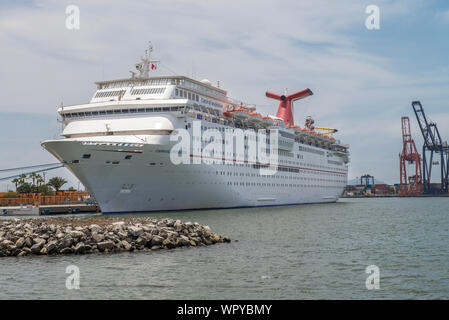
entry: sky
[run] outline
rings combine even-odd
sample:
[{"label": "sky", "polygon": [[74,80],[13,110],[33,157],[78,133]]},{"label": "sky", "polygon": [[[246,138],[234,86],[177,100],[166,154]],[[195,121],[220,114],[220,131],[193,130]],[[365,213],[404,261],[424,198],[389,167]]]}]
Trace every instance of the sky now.
[{"label": "sky", "polygon": [[[449,2],[428,0],[332,1],[196,0],[125,1],[113,0],[80,1],[32,0],[11,1],[1,0],[0,5],[0,82],[2,97],[0,104],[0,169],[55,162],[54,158],[39,145],[42,140],[58,137],[63,127],[57,121],[57,106],[88,102],[96,89],[94,81],[127,77],[146,48],[148,41],[153,42],[153,57],[161,61],[160,66],[153,75],[184,75],[200,80],[206,78],[228,91],[230,97],[254,104],[262,114],[276,114],[277,102],[265,97],[265,91],[290,92],[310,88],[315,95],[295,103],[295,122],[301,126],[306,116],[313,116],[316,125],[337,128],[336,138],[350,145],[351,159],[348,180],[368,173],[387,183],[397,183],[399,179],[399,154],[402,148],[401,116],[410,116],[413,137],[420,151],[423,141],[411,107],[411,101],[421,100],[428,116],[437,123],[443,140],[449,139]],[[70,5],[78,6],[80,14],[80,29],[66,28],[66,8]],[[369,30],[364,23],[370,15],[365,9],[370,5],[379,6],[379,29]],[[78,182],[65,168],[48,174],[63,176],[76,188]],[[12,187],[10,183],[0,183],[0,192]]]}]

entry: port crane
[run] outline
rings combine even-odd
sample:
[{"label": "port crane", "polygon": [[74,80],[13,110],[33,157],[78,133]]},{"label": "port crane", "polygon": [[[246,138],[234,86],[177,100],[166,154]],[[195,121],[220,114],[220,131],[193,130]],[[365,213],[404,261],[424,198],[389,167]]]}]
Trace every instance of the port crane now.
[{"label": "port crane", "polygon": [[[449,148],[446,142],[442,141],[437,125],[433,122],[429,122],[426,116],[422,105],[420,101],[413,101],[412,106],[418,122],[422,134],[424,139],[422,155],[423,179],[423,192],[426,194],[441,194],[448,193],[449,156]],[[440,167],[441,183],[439,188],[431,186],[432,165],[434,165],[434,154],[436,157],[439,153],[440,159],[439,163]]]},{"label": "port crane", "polygon": [[[399,194],[403,196],[412,195],[417,195],[422,193],[423,189],[422,173],[421,164],[421,157],[417,150],[415,143],[411,136],[410,123],[409,117],[405,116],[401,118],[402,127],[402,131],[403,145],[402,151],[399,155],[400,167],[400,181]],[[407,169],[406,164],[414,164],[415,168],[413,176],[407,176]]]}]

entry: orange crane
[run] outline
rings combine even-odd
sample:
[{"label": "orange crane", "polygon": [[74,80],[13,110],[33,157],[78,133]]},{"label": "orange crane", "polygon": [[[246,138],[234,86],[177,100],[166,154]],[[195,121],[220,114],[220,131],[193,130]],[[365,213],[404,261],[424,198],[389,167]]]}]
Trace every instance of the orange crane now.
[{"label": "orange crane", "polygon": [[[409,117],[405,116],[401,118],[402,126],[402,131],[403,145],[402,152],[399,156],[400,164],[400,185],[399,194],[402,196],[417,195],[423,193],[423,184],[421,166],[421,156],[418,152],[415,143],[411,136],[410,126],[410,122]],[[415,168],[414,171],[414,175],[411,176],[407,176],[407,171],[406,164],[413,164]]]}]

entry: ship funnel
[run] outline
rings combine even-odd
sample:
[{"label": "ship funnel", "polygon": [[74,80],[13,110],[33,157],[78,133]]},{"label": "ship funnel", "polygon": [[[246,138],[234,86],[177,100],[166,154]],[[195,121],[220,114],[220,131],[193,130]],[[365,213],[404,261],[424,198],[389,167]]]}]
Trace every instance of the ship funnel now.
[{"label": "ship funnel", "polygon": [[309,88],[303,90],[287,95],[281,95],[267,91],[266,96],[273,99],[279,100],[280,102],[276,116],[283,119],[287,126],[293,126],[294,124],[292,109],[292,101],[298,100],[314,94]]}]

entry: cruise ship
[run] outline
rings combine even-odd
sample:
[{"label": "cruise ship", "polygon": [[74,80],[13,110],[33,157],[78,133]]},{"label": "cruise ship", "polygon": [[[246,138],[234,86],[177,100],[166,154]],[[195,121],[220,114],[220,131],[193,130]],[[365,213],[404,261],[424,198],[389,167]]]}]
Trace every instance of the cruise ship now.
[{"label": "cruise ship", "polygon": [[[255,106],[229,98],[226,91],[207,80],[198,81],[184,76],[164,76],[150,77],[150,72],[158,67],[159,61],[151,60],[152,48],[150,44],[129,78],[97,82],[97,89],[89,103],[58,107],[59,119],[63,124],[61,139],[43,141],[42,146],[52,154],[81,181],[98,203],[103,213],[121,213],[192,209],[272,206],[332,202],[337,201],[346,185],[349,161],[349,146],[334,138],[335,129],[314,126],[314,119],[307,118],[303,127],[295,125],[293,119],[292,102],[312,95],[312,91],[307,89],[291,94],[279,95],[268,91],[266,96],[280,101],[277,114],[264,116],[256,112]],[[175,153],[190,161],[179,162],[173,161],[173,149],[179,142],[179,136],[182,132],[190,134],[188,148]],[[254,144],[265,153],[265,157],[253,156]],[[243,148],[238,148],[238,132],[244,132],[242,140]],[[237,142],[228,149],[227,133]],[[211,151],[206,146],[212,140],[218,148]],[[267,162],[268,158],[274,158],[276,162]],[[223,138],[217,137],[217,132],[222,134]],[[258,135],[262,130],[266,135]],[[204,134],[212,131],[206,138]]]}]

